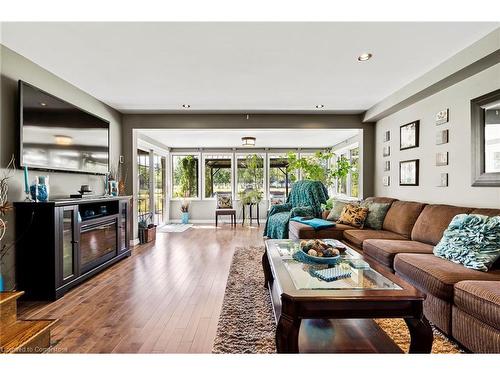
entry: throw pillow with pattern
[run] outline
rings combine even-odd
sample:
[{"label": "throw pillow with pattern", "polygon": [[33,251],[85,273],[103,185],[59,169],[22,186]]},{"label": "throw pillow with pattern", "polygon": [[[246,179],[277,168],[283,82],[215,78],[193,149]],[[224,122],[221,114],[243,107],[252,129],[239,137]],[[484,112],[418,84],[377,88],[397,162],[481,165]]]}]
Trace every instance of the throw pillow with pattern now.
[{"label": "throw pillow with pattern", "polygon": [[352,204],[347,204],[343,209],[341,214],[337,222],[337,223],[349,225],[359,228],[363,228],[366,218],[368,214],[368,208]]},{"label": "throw pillow with pattern", "polygon": [[381,230],[382,228],[385,217],[391,205],[390,203],[377,203],[368,201],[361,204],[361,206],[368,208],[368,212],[364,226],[370,228],[377,230]]},{"label": "throw pillow with pattern", "polygon": [[344,208],[349,202],[338,200],[336,199],[332,201],[332,207],[327,217],[327,220],[336,221],[339,219],[342,212]]},{"label": "throw pillow with pattern", "polygon": [[500,216],[494,216],[490,217],[482,215],[470,214],[459,214],[454,217],[445,231],[441,240],[434,248],[434,254],[439,257],[461,264],[465,267],[481,271],[487,271],[492,267],[496,260],[500,258]]},{"label": "throw pillow with pattern", "polygon": [[217,194],[217,206],[219,209],[223,209],[232,208],[232,199],[230,194]]}]

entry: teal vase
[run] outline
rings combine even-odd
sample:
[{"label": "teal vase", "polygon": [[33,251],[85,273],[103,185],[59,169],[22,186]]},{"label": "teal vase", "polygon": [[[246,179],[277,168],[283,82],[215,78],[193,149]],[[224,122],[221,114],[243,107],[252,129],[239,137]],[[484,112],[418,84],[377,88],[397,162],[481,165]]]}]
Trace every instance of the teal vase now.
[{"label": "teal vase", "polygon": [[188,224],[189,222],[189,213],[187,212],[183,212],[181,218],[182,224]]},{"label": "teal vase", "polygon": [[3,277],[0,273],[0,292],[3,292],[4,290],[4,284]]}]

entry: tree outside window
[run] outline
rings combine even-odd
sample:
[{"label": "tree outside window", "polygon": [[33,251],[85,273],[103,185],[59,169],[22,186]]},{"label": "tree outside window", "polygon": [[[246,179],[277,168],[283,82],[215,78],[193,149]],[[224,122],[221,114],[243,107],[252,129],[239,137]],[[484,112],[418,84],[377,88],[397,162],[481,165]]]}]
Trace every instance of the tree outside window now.
[{"label": "tree outside window", "polygon": [[354,197],[358,197],[359,195],[359,147],[357,147],[350,150],[350,157],[352,169],[350,173],[350,196]]},{"label": "tree outside window", "polygon": [[204,198],[213,198],[218,193],[232,193],[232,176],[231,178],[232,163],[231,156],[225,155],[204,155],[205,180],[204,183],[205,189]]},{"label": "tree outside window", "polygon": [[289,162],[288,157],[279,155],[271,155],[269,158],[269,197],[272,203],[284,203],[290,193],[292,184],[297,180],[296,170],[289,170]]},{"label": "tree outside window", "polygon": [[198,157],[193,155],[172,155],[173,168],[172,179],[173,179],[172,188],[172,196],[175,198],[198,198],[198,183],[199,179],[198,172]]},{"label": "tree outside window", "polygon": [[[249,200],[256,201],[260,201],[262,198],[264,183],[264,160],[261,155],[253,154],[246,155],[237,156],[237,194],[243,199],[244,194]],[[246,194],[251,191],[253,194]]]}]

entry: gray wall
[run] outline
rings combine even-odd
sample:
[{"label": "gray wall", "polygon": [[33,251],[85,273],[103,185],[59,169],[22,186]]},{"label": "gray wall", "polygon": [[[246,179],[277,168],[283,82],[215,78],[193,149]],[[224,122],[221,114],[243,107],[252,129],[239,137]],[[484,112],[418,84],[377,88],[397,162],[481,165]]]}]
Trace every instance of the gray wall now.
[{"label": "gray wall", "polygon": [[[471,187],[471,143],[470,100],[487,93],[500,88],[500,63],[493,66],[465,79],[378,121],[376,125],[375,172],[375,195],[395,197],[401,199],[410,199],[432,203],[443,203],[467,206],[500,208],[500,187]],[[399,160],[420,159],[420,183],[418,187],[399,186]],[[418,148],[399,151],[399,126],[420,119],[420,144]],[[391,156],[387,158],[382,157],[383,135],[386,130],[391,130]],[[436,112],[449,108],[449,123],[438,126],[433,122]],[[449,151],[449,165],[444,167],[435,167],[435,153]],[[436,131],[449,128],[449,144],[435,145]],[[449,187],[437,187],[437,182],[441,172],[449,174]],[[384,160],[391,160],[391,172],[383,172]],[[390,175],[391,187],[383,187],[383,175]]]},{"label": "gray wall", "polygon": [[[373,123],[363,123],[360,115],[286,115],[278,114],[274,115],[266,114],[259,115],[254,114],[247,120],[245,115],[223,114],[196,114],[191,115],[159,114],[131,114],[123,116],[122,141],[122,146],[128,176],[136,176],[136,159],[135,151],[138,139],[133,129],[173,129],[177,128],[204,129],[218,129],[245,128],[266,128],[281,129],[294,128],[317,129],[362,129],[362,135],[360,141],[363,169],[360,183],[363,196],[369,196],[373,194],[373,179],[374,161],[373,157],[374,143],[374,128]],[[209,211],[213,212],[214,202],[193,201],[191,211],[193,220],[206,220]],[[133,195],[136,203],[137,186],[135,181],[127,184],[127,193]],[[170,206],[171,217],[177,218],[180,202],[174,200]],[[134,211],[134,238],[137,234],[137,217]],[[266,203],[261,204],[261,216],[265,217]]]},{"label": "gray wall", "polygon": [[[93,97],[4,46],[0,44],[0,70],[1,74],[0,97],[0,176],[4,174],[4,169],[12,154],[17,154],[18,110],[18,80],[23,80],[105,119],[110,121],[110,140],[111,162],[115,165],[121,152],[121,114]],[[37,174],[50,175],[50,191],[52,197],[61,196],[66,196],[77,191],[82,184],[89,184],[97,194],[102,194],[104,190],[102,177],[72,173],[51,173],[32,170],[30,174],[30,181]],[[24,199],[22,173],[19,169],[10,181],[9,186],[9,201],[13,202]],[[7,281],[7,287],[12,287],[14,278],[13,271],[13,250],[6,258],[1,271]],[[9,218],[8,234],[4,241],[12,241],[14,231],[12,214]]]}]

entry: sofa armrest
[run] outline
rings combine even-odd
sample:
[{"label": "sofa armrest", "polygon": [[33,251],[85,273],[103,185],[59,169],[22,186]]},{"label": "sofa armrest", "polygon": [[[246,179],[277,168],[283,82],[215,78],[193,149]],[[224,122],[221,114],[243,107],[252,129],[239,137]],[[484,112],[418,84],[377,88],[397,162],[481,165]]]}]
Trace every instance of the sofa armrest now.
[{"label": "sofa armrest", "polygon": [[295,207],[291,210],[290,217],[305,216],[315,216],[313,208],[310,206],[305,206],[301,207]]},{"label": "sofa armrest", "polygon": [[280,212],[286,212],[291,210],[292,208],[291,204],[290,203],[286,203],[284,204],[279,204],[271,206],[268,212],[268,217]]}]

